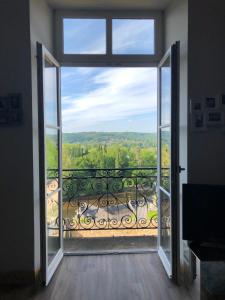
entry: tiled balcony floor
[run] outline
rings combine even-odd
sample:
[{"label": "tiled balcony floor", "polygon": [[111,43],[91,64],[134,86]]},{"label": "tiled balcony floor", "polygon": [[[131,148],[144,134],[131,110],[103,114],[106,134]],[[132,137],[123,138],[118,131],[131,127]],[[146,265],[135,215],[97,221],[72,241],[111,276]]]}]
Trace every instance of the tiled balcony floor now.
[{"label": "tiled balcony floor", "polygon": [[69,253],[79,255],[83,254],[84,255],[102,254],[119,253],[142,253],[150,251],[156,251],[157,247],[157,237],[155,236],[151,237],[147,236],[137,236],[135,237],[121,237],[99,238],[88,238],[64,239],[64,249],[65,253]]}]

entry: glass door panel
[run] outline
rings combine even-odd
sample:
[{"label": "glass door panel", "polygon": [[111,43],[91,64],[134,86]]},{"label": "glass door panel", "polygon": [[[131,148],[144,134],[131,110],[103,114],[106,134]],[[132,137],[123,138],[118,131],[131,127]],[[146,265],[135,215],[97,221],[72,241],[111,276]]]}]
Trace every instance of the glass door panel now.
[{"label": "glass door panel", "polygon": [[42,238],[42,264],[43,282],[47,285],[50,280],[63,256],[62,241],[62,184],[61,175],[62,171],[61,154],[61,109],[59,88],[60,84],[59,80],[60,76],[59,71],[60,73],[59,65],[49,52],[40,44],[37,45],[38,55],[39,85],[39,122],[40,126],[39,130],[40,152],[40,180],[41,202]]},{"label": "glass door panel", "polygon": [[46,188],[47,196],[54,191],[59,188],[58,182],[59,180],[58,176],[59,164],[59,154],[60,156],[59,149],[59,129],[49,128],[46,125],[45,136],[45,154],[46,174]]},{"label": "glass door panel", "polygon": [[179,126],[178,109],[178,65],[178,44],[176,42],[166,54],[160,63],[159,68],[159,88],[158,107],[159,111],[158,116],[158,188],[159,210],[159,227],[158,252],[164,266],[169,277],[176,280],[177,272],[177,256],[178,242],[177,244],[178,231],[176,226],[178,217],[177,200],[179,183],[178,180],[179,161],[178,156],[178,130]]},{"label": "glass door panel", "polygon": [[161,236],[160,245],[162,248],[169,263],[170,265],[171,263],[171,246],[170,248],[171,240],[171,230],[170,217],[171,219],[170,210],[171,210],[170,203],[170,197],[166,194],[164,192],[160,191],[160,209],[161,213],[160,218],[160,230],[161,228],[160,234]]},{"label": "glass door panel", "polygon": [[160,129],[161,134],[160,135],[160,159],[160,172],[161,170],[160,177],[160,184],[162,188],[169,192],[170,192],[170,176],[171,156],[170,150],[171,136],[171,129],[169,125]]},{"label": "glass door panel", "polygon": [[171,119],[171,97],[170,99],[171,93],[171,70],[170,57],[167,57],[167,58],[163,64],[160,69],[161,81],[160,91],[161,95],[161,114],[160,121],[161,125],[169,124]]},{"label": "glass door panel", "polygon": [[57,126],[58,124],[58,104],[57,100],[58,96],[57,97],[58,92],[57,79],[57,73],[58,71],[56,66],[49,61],[49,60],[45,59],[44,62],[44,99],[45,119],[45,123],[49,125]]},{"label": "glass door panel", "polygon": [[60,248],[60,237],[59,218],[60,206],[59,199],[60,197],[59,192],[54,192],[49,196],[48,196],[46,200],[47,204],[47,232],[48,246],[47,250],[48,254],[48,265],[50,265]]}]

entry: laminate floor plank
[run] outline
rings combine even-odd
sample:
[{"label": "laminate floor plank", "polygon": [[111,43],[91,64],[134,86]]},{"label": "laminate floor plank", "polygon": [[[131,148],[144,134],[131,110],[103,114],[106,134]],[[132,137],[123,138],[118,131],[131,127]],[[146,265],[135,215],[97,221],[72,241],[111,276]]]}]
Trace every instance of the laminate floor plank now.
[{"label": "laminate floor plank", "polygon": [[149,253],[147,254],[132,254],[110,255],[82,256],[71,256],[64,257],[63,261],[57,271],[48,287],[32,288],[16,288],[12,290],[6,289],[1,291],[0,296],[0,300],[24,300],[28,299],[35,300],[196,300],[191,298],[186,290],[173,284],[168,278],[156,253]]}]

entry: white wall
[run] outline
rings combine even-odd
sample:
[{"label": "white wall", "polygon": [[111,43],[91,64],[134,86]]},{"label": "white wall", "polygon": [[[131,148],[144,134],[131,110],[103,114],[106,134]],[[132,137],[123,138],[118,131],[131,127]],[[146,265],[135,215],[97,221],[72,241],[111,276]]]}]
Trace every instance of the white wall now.
[{"label": "white wall", "polygon": [[[179,137],[179,146],[180,166],[186,169],[180,175],[180,213],[182,209],[181,205],[182,203],[182,184],[187,182],[187,98],[188,78],[188,67],[187,69],[188,61],[188,19],[188,0],[173,0],[170,5],[165,12],[165,50],[167,50],[171,45],[177,41],[180,41],[180,104],[180,119],[179,128],[180,132]],[[181,271],[183,274],[184,268],[184,252],[183,243],[181,237],[182,225],[181,227],[182,222],[180,219],[180,241],[181,239],[180,247]]]},{"label": "white wall", "polygon": [[[215,131],[210,131],[199,133],[193,132],[190,125],[189,104],[189,99],[194,99],[203,98],[207,96],[215,96],[225,92],[225,19],[225,2],[222,0],[215,1],[207,0],[173,0],[172,3],[165,13],[165,43],[167,49],[174,40],[181,40],[180,99],[180,165],[186,167],[188,170],[181,175],[181,183],[185,182],[194,183],[225,184],[225,132]],[[189,272],[186,264],[190,258],[185,243],[181,243],[181,262],[184,277]]]},{"label": "white wall", "polygon": [[0,282],[16,283],[26,283],[34,281],[35,275],[40,269],[40,254],[39,189],[38,142],[37,79],[36,56],[36,41],[42,42],[52,51],[52,14],[50,10],[43,0],[22,0],[18,1],[10,0],[0,0],[0,34],[1,38],[0,57],[0,96],[10,93],[21,93],[23,98],[24,118],[24,125],[10,128],[0,128],[0,138],[1,142],[0,153],[0,226],[1,230],[0,253]]},{"label": "white wall", "polygon": [[[4,95],[8,93],[21,93],[23,98],[24,118],[24,125],[10,128],[0,128],[0,138],[1,142],[0,153],[0,226],[1,230],[0,251],[0,281],[6,279],[8,273],[19,274],[26,280],[26,278],[32,276],[33,264],[33,254],[34,250],[33,237],[34,224],[33,219],[33,164],[32,123],[31,79],[30,66],[30,43],[29,20],[29,4],[27,0],[13,1],[15,0],[0,0],[0,34],[1,38],[0,57],[0,95]],[[13,280],[17,278],[10,278]]]},{"label": "white wall", "polygon": [[[215,1],[209,0],[189,0],[188,50],[188,68],[189,72],[188,77],[188,99],[203,99],[207,96],[215,96],[225,92],[225,9],[225,4],[224,0],[219,0]],[[188,138],[188,183],[218,184],[225,184],[225,132],[213,131],[215,130],[198,133],[192,131],[190,124],[190,115],[189,115]],[[209,226],[211,225],[209,220]]]},{"label": "white wall", "polygon": [[[189,90],[189,99],[216,95],[225,92],[225,3],[223,0],[211,1],[213,0],[189,0]],[[203,133],[194,133],[190,128],[188,139],[189,139],[188,150],[188,167],[189,171],[188,178],[189,182],[198,183],[225,184],[225,132],[210,131]]]}]

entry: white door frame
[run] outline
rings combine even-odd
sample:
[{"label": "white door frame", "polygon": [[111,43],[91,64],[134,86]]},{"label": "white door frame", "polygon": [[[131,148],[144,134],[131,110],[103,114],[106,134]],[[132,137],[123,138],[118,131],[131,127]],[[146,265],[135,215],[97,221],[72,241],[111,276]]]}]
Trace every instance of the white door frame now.
[{"label": "white door frame", "polygon": [[[40,204],[41,226],[41,244],[42,280],[45,285],[47,285],[51,279],[54,273],[63,257],[63,239],[62,216],[62,148],[61,125],[61,105],[60,82],[60,65],[43,45],[37,42],[37,54],[38,76],[38,98],[39,120],[39,150],[40,169]],[[46,190],[47,179],[46,172],[46,152],[45,135],[46,126],[57,130],[58,134],[58,172],[57,176],[58,182],[58,188],[52,193],[58,193],[59,197],[59,222],[60,248],[49,265],[48,263],[48,242],[47,213],[47,208],[46,199],[47,195]],[[44,105],[45,99],[44,91],[45,85],[45,76],[44,71],[45,61],[47,61],[57,68],[57,126],[54,126],[46,124],[45,115],[45,109]]]},{"label": "white door frame", "polygon": [[[158,187],[157,189],[159,202],[158,207],[159,220],[158,225],[158,253],[160,258],[169,277],[170,278],[177,282],[179,269],[179,250],[180,246],[179,237],[179,42],[175,42],[166,53],[159,64],[158,75],[158,164]],[[170,119],[171,117],[170,126],[171,133],[170,146],[170,154],[171,158],[170,167],[170,192],[166,191],[163,187],[160,186],[160,173],[161,175],[160,167],[161,163],[160,159],[161,155],[160,129],[161,129],[169,124],[161,125],[161,76],[160,69],[169,57],[170,61],[171,71],[171,106]],[[160,244],[161,230],[160,191],[170,198],[170,214],[171,238],[170,242],[171,258],[171,265],[169,262]]]}]

